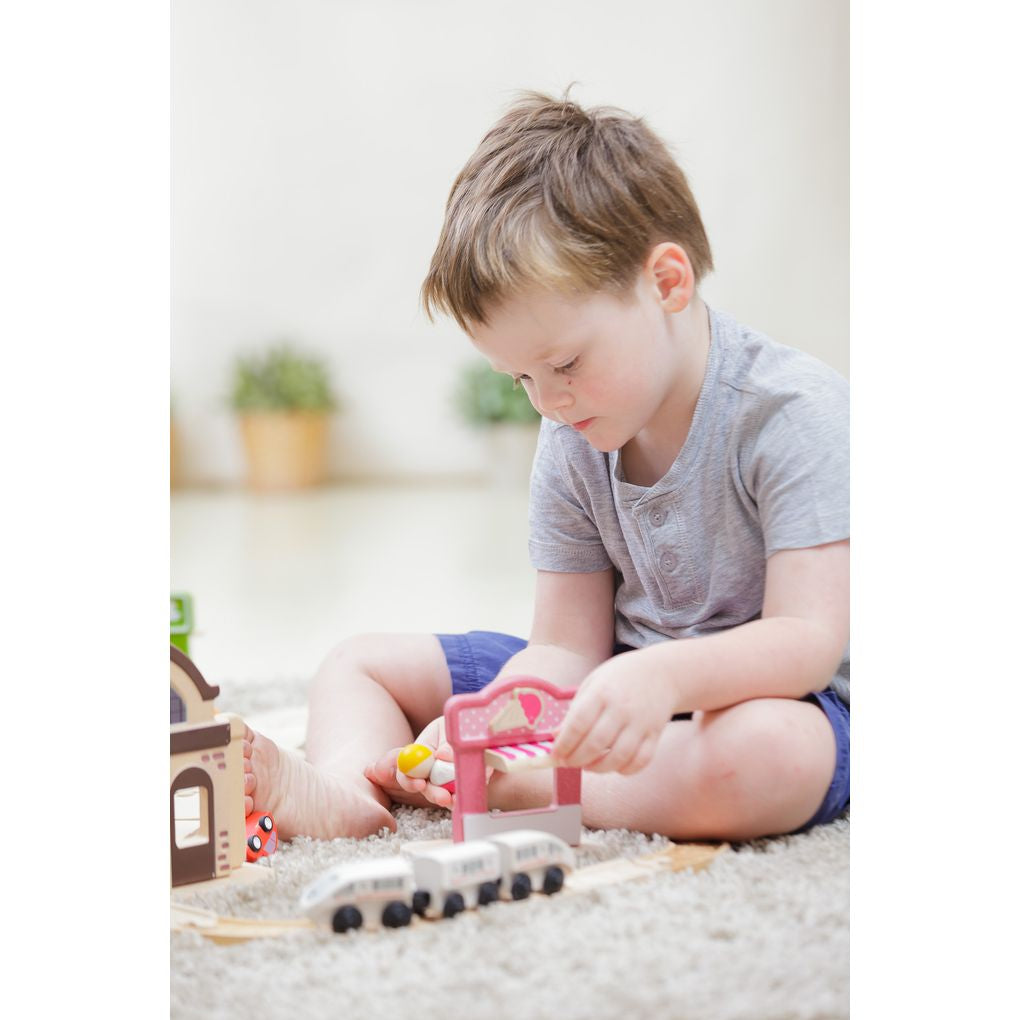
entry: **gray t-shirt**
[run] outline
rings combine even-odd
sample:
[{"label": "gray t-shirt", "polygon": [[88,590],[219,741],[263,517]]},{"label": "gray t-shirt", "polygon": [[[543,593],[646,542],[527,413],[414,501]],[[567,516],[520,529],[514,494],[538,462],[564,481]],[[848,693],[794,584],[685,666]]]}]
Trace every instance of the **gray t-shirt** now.
[{"label": "gray t-shirt", "polygon": [[[709,309],[711,336],[706,373],[687,439],[668,473],[650,488],[631,484],[624,478],[619,451],[600,453],[571,427],[543,420],[531,478],[529,556],[536,569],[559,572],[594,572],[613,567],[616,572],[616,641],[639,648],[665,640],[711,634],[759,618],[763,604],[766,558],[778,550],[809,547],[849,538],[849,396],[847,380],[817,359],[737,323],[732,317]],[[830,686],[849,704],[849,647]]]}]

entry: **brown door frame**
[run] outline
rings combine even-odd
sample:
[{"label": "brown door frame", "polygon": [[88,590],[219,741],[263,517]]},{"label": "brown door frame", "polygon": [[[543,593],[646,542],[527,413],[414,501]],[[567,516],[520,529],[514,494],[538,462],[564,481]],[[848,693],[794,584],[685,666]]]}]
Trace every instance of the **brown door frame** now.
[{"label": "brown door frame", "polygon": [[[170,846],[172,885],[176,886],[216,878],[216,838],[213,785],[210,775],[203,769],[196,766],[185,769],[174,780],[170,789]],[[207,793],[208,817],[207,821],[208,841],[204,844],[182,848],[177,846],[175,836],[175,820],[174,795],[180,788],[203,787]]]}]

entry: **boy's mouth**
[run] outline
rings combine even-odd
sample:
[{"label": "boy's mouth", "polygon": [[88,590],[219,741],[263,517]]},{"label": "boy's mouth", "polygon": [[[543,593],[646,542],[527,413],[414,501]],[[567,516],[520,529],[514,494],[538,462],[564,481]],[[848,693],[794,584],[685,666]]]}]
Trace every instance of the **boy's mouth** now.
[{"label": "boy's mouth", "polygon": [[571,425],[576,430],[583,431],[589,427],[595,419],[593,418],[589,418]]}]

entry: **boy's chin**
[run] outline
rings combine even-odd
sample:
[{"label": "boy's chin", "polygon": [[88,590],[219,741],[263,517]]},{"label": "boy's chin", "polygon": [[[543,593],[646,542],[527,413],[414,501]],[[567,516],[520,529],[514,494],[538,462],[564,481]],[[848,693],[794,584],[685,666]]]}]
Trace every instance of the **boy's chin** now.
[{"label": "boy's chin", "polygon": [[606,437],[582,433],[587,442],[596,450],[602,453],[607,453],[619,450],[625,444],[612,437]]}]

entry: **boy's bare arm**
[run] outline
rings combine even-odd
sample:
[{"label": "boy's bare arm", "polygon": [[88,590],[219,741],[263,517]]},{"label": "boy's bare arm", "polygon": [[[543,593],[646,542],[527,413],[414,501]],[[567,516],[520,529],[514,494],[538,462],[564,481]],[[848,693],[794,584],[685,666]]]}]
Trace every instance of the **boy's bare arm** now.
[{"label": "boy's bare arm", "polygon": [[664,727],[674,713],[721,709],[753,698],[798,698],[827,687],[842,658],[849,636],[849,541],[805,549],[780,551],[768,559],[762,618],[710,636],[664,642],[615,657],[592,671],[575,699],[556,741],[555,754],[568,765],[604,771],[636,772],[649,762]]},{"label": "boy's bare arm", "polygon": [[671,641],[646,649],[645,664],[654,670],[660,667],[675,677],[675,687],[684,704],[675,711],[714,710],[756,697],[786,697],[798,699],[827,687],[839,665],[849,638],[849,540],[818,547],[778,552],[767,560],[765,593],[761,619],[712,636],[686,641]]},{"label": "boy's bare arm", "polygon": [[518,674],[538,676],[562,687],[578,686],[593,669],[612,655],[615,629],[615,588],[614,571],[610,569],[593,573],[562,573],[538,571],[533,624],[528,646],[509,659],[496,678]]}]

